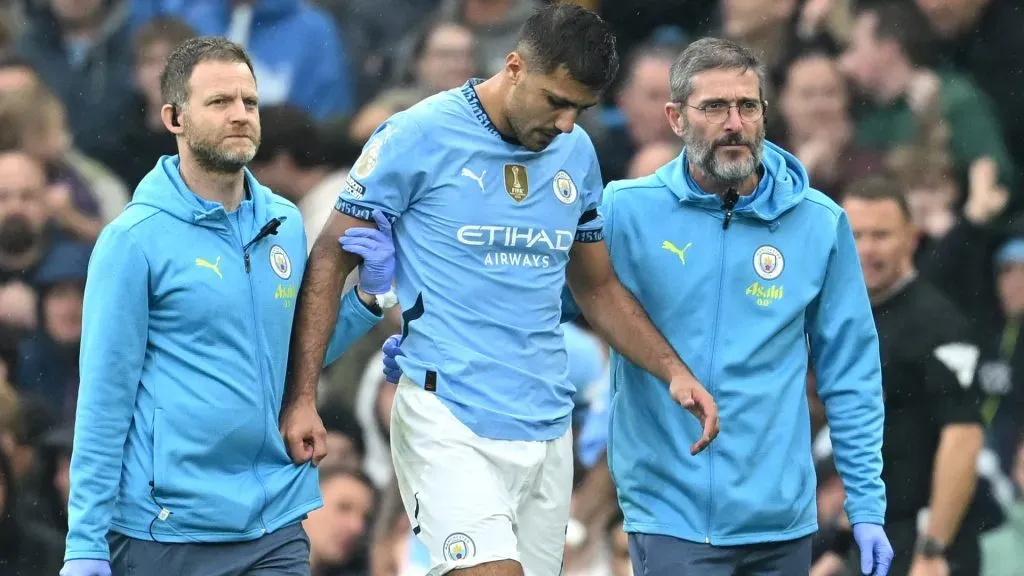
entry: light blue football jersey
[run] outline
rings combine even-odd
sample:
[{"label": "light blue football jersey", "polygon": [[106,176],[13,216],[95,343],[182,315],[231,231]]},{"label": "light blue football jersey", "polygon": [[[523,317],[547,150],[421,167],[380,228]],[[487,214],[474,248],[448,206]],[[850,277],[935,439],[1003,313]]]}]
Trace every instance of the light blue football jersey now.
[{"label": "light blue football jersey", "polygon": [[368,221],[374,208],[392,215],[397,257],[396,283],[403,314],[400,366],[405,375],[443,401],[455,416],[479,436],[507,440],[552,440],[564,434],[570,425],[575,387],[569,382],[565,346],[559,322],[566,266],[573,243],[602,241],[602,221],[597,211],[603,188],[594,147],[582,127],[556,137],[545,151],[535,152],[502,138],[481,106],[472,80],[462,87],[437,94],[390,118],[368,141],[335,205],[338,211]]}]

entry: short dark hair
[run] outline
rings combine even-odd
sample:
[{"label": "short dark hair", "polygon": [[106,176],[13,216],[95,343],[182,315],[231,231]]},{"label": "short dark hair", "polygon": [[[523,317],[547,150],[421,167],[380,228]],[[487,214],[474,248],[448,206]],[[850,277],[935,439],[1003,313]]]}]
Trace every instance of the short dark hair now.
[{"label": "short dark hair", "polygon": [[300,168],[312,168],[329,164],[326,160],[319,127],[315,119],[303,110],[292,105],[282,104],[261,108],[260,113],[262,128],[261,145],[251,163],[258,165],[272,161],[277,154],[284,153]]},{"label": "short dark hair", "polygon": [[212,36],[202,36],[189,39],[178,45],[169,57],[160,78],[161,94],[165,104],[184,105],[189,99],[189,81],[196,66],[201,62],[213,61],[231,63],[245,63],[255,78],[255,74],[252,62],[244,47],[225,38]]},{"label": "short dark hair", "polygon": [[754,70],[758,77],[760,95],[763,99],[766,90],[767,76],[766,67],[750,49],[732,40],[708,37],[697,40],[686,47],[672,65],[670,80],[672,101],[685,103],[694,90],[694,77],[703,72],[710,70],[726,70],[731,69]]},{"label": "short dark hair", "polygon": [[565,66],[570,76],[576,81],[593,90],[604,90],[615,80],[619,66],[616,39],[609,25],[597,14],[577,5],[568,3],[559,3],[544,6],[536,10],[525,23],[521,31],[517,47],[529,64],[537,67],[542,74],[551,74],[561,66]]},{"label": "short dark hair", "polygon": [[842,197],[844,201],[848,199],[857,198],[868,201],[891,201],[895,203],[906,220],[912,219],[905,193],[893,179],[887,176],[875,175],[860,179],[847,186],[843,191]]},{"label": "short dark hair", "polygon": [[354,413],[341,402],[331,402],[320,408],[319,412],[325,428],[328,432],[335,432],[348,438],[352,443],[353,449],[361,459],[366,456],[367,451],[365,438],[363,430]]},{"label": "short dark hair", "polygon": [[922,67],[930,67],[936,63],[936,36],[926,15],[912,2],[890,0],[859,4],[856,9],[857,15],[868,13],[876,17],[875,38],[881,40],[892,40],[899,45],[912,65]]}]

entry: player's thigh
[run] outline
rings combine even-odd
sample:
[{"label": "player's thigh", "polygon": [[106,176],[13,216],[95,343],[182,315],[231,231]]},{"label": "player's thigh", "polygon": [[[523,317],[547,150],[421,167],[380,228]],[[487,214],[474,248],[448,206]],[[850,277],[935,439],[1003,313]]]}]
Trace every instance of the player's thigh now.
[{"label": "player's thigh", "polygon": [[518,541],[520,556],[525,576],[541,576],[556,575],[560,573],[564,555],[566,528],[569,516],[574,471],[572,434],[569,430],[562,438],[547,443],[545,457],[538,470],[532,487],[524,497],[517,510],[518,524]]},{"label": "player's thigh", "polygon": [[[428,549],[431,559],[431,576],[479,566],[479,570],[500,570],[505,563],[489,567],[483,565],[505,561],[520,562],[514,528],[514,507],[509,487],[509,471],[499,466],[489,442],[476,436],[457,420],[433,394],[412,385],[400,384],[394,402],[392,414],[391,444],[395,473],[404,506],[415,534]],[[485,571],[468,574],[491,574]],[[519,574],[505,571],[496,574]]]}]

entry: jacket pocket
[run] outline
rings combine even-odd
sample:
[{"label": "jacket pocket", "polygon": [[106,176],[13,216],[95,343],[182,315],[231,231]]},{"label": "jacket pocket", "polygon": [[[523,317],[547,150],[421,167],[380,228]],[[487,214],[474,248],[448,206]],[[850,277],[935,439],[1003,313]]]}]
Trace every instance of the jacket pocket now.
[{"label": "jacket pocket", "polygon": [[166,435],[163,409],[157,409],[154,410],[153,423],[153,448],[152,477],[154,493],[158,493],[163,489],[166,476],[166,462],[165,433]]}]

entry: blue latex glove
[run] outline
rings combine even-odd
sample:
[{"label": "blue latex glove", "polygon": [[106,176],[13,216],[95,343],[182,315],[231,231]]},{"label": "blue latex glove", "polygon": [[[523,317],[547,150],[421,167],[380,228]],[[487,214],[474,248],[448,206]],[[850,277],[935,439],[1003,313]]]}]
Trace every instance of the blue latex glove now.
[{"label": "blue latex glove", "polygon": [[396,360],[396,357],[402,355],[400,347],[400,335],[393,335],[386,339],[382,347],[384,355],[383,360],[385,377],[386,381],[393,384],[397,384],[402,374],[401,370]]},{"label": "blue latex glove", "polygon": [[374,295],[385,294],[391,289],[395,268],[395,250],[392,238],[391,224],[381,210],[373,210],[373,216],[378,228],[350,227],[338,241],[344,250],[362,257],[363,261],[359,274],[359,286],[365,293]]},{"label": "blue latex glove", "polygon": [[100,560],[86,559],[74,559],[66,562],[58,576],[111,576],[111,568],[109,562]]},{"label": "blue latex glove", "polygon": [[853,524],[854,538],[860,550],[861,568],[862,575],[884,576],[888,574],[894,553],[889,541],[881,525],[866,523]]}]

